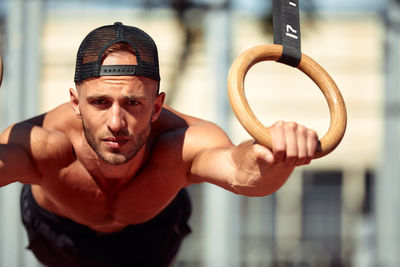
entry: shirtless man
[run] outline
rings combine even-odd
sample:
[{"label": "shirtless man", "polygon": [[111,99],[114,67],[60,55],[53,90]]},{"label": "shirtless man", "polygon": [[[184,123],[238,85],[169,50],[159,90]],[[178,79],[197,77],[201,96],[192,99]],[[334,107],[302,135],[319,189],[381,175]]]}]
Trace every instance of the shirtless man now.
[{"label": "shirtless man", "polygon": [[190,215],[190,200],[184,188],[192,184],[209,182],[237,194],[249,196],[264,196],[276,192],[285,182],[295,167],[310,163],[316,149],[318,139],[315,132],[293,122],[278,122],[271,126],[272,151],[249,140],[235,147],[221,128],[212,123],[177,112],[163,104],[165,95],[159,92],[158,50],[150,36],[136,28],[117,23],[95,29],[83,40],[78,52],[75,76],[76,90],[70,89],[70,101],[41,116],[8,127],[0,136],[0,186],[16,182],[25,183],[21,196],[21,214],[29,239],[29,247],[41,262],[49,266],[168,266],[174,257],[184,236],[190,232],[187,222]]}]

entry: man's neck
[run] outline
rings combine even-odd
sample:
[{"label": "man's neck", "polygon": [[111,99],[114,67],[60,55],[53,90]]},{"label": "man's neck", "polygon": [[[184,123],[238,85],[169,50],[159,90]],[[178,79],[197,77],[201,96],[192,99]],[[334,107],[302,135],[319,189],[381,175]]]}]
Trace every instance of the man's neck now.
[{"label": "man's neck", "polygon": [[112,165],[99,158],[86,142],[83,142],[83,153],[85,156],[79,159],[85,167],[102,190],[108,193],[115,193],[119,191],[122,187],[130,182],[134,178],[141,168],[147,159],[148,155],[148,150],[146,145],[143,146],[133,158],[126,163],[119,165]]}]

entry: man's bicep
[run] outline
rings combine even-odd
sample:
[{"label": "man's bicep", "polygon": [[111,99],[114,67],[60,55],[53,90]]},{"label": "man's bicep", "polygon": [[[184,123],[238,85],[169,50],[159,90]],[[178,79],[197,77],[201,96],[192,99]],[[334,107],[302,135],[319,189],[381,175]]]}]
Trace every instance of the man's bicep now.
[{"label": "man's bicep", "polygon": [[196,152],[193,159],[189,178],[191,182],[196,183],[207,182],[215,184],[222,187],[227,188],[229,185],[230,178],[233,172],[233,166],[231,157],[231,153],[234,146],[224,131],[217,126],[212,124],[204,125],[202,129],[190,137],[191,141],[194,145]]},{"label": "man's bicep", "polygon": [[199,183],[206,182],[211,183],[226,189],[230,190],[230,182],[235,170],[231,160],[231,148],[213,148],[201,151],[196,158],[195,158],[191,167],[191,172],[190,181],[193,183]]}]

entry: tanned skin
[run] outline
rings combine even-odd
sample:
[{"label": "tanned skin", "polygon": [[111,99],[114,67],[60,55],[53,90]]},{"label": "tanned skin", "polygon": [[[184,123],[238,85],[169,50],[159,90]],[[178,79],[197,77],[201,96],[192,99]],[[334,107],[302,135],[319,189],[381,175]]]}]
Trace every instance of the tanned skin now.
[{"label": "tanned skin", "polygon": [[[98,78],[86,80],[70,91],[71,100],[40,116],[8,127],[0,136],[0,187],[15,182],[31,184],[34,197],[40,206],[49,211],[87,226],[96,231],[105,233],[118,231],[128,225],[146,222],[162,211],[182,188],[194,184],[206,182],[214,184],[234,193],[249,196],[264,196],[276,192],[286,181],[296,166],[309,164],[315,152],[318,140],[317,133],[294,122],[278,122],[271,126],[272,151],[252,141],[247,141],[237,146],[233,145],[224,131],[215,124],[180,113],[164,105],[165,94],[157,92],[158,82],[148,78],[136,76],[103,76]],[[117,51],[107,56],[103,65],[136,65],[136,56],[124,51]]]}]

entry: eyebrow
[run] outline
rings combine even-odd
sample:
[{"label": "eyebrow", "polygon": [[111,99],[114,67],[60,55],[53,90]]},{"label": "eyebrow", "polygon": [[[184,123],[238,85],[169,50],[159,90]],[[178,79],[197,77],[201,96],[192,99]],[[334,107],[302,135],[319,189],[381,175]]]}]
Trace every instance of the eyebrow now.
[{"label": "eyebrow", "polygon": [[125,99],[132,100],[144,100],[148,98],[144,95],[128,95],[124,97]]},{"label": "eyebrow", "polygon": [[[148,98],[144,95],[136,94],[131,94],[123,97],[124,99],[131,100],[144,100]],[[92,94],[87,96],[88,99],[101,98],[110,98],[110,96],[106,94]]]}]

